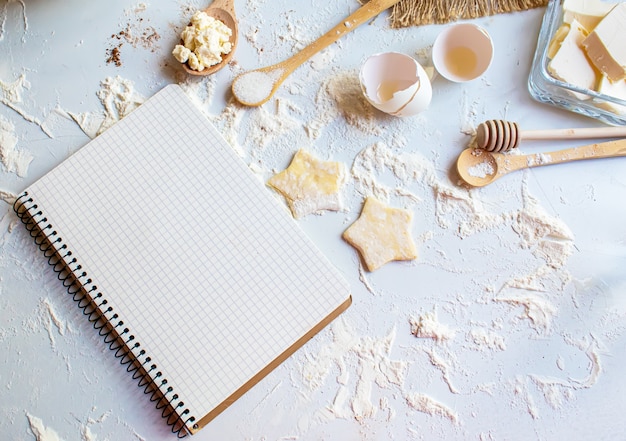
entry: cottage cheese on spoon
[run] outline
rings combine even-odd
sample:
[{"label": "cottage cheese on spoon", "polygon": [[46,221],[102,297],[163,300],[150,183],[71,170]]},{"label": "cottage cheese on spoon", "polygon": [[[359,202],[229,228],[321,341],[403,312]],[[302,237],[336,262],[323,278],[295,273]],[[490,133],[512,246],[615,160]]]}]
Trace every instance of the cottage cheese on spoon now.
[{"label": "cottage cheese on spoon", "polygon": [[187,63],[188,67],[194,70],[201,71],[208,67],[215,65],[222,61],[222,55],[230,53],[232,46],[229,40],[232,34],[232,30],[222,22],[210,16],[203,11],[198,11],[191,17],[191,24],[184,29],[181,34],[182,44],[176,45],[172,53],[177,60],[182,63]]}]

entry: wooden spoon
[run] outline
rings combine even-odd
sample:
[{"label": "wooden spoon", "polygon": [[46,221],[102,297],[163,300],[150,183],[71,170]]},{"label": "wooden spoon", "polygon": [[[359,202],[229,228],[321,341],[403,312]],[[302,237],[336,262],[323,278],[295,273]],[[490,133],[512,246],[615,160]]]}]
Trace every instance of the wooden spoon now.
[{"label": "wooden spoon", "polygon": [[231,51],[227,54],[223,54],[221,62],[211,66],[206,67],[201,72],[190,68],[187,63],[183,63],[183,67],[186,72],[191,75],[203,76],[211,74],[225,67],[231,59],[234,54],[238,41],[238,22],[234,7],[234,0],[214,0],[208,8],[203,10],[206,14],[224,23],[232,32],[229,41],[231,44]]},{"label": "wooden spoon", "polygon": [[327,47],[358,26],[399,2],[401,0],[370,0],[325,34],[288,59],[274,65],[246,72],[240,75],[233,81],[232,90],[235,97],[240,103],[249,106],[260,106],[270,99],[285,79],[298,67],[315,54]]},{"label": "wooden spoon", "polygon": [[551,152],[524,155],[506,154],[491,152],[483,149],[473,148],[465,149],[457,159],[457,170],[461,178],[468,184],[475,187],[482,187],[511,172],[526,168],[567,162],[586,159],[626,156],[626,139],[593,144]]}]

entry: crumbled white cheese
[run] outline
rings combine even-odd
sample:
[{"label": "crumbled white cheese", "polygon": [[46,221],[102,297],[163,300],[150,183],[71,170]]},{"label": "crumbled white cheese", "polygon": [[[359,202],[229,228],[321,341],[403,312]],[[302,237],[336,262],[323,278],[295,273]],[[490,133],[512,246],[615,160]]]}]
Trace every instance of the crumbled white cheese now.
[{"label": "crumbled white cheese", "polygon": [[181,39],[183,43],[176,45],[172,53],[177,60],[182,63],[187,63],[190,68],[194,70],[201,71],[222,61],[222,55],[230,53],[232,49],[232,45],[229,40],[232,35],[232,29],[222,22],[208,15],[203,11],[198,11],[191,17],[191,24],[184,29],[181,34]]}]

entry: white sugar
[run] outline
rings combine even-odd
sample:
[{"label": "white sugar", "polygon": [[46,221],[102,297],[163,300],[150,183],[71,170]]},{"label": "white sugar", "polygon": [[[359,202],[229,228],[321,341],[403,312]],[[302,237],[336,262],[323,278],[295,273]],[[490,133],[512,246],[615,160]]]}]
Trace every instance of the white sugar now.
[{"label": "white sugar", "polygon": [[259,103],[265,100],[270,96],[276,82],[282,73],[282,70],[269,73],[258,71],[253,71],[243,74],[236,79],[233,84],[232,89],[235,96],[239,101],[245,104],[254,104]]}]

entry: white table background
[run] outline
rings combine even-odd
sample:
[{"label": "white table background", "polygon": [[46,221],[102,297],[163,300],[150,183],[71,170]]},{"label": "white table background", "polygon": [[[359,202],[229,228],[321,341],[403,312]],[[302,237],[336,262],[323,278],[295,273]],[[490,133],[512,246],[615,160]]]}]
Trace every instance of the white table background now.
[{"label": "white table background", "polygon": [[[397,119],[367,108],[349,108],[323,94],[325,85],[334,78],[354,78],[364,58],[374,53],[393,50],[424,58],[443,24],[391,30],[386,13],[360,27],[294,73],[271,101],[256,110],[230,103],[230,84],[237,73],[283,60],[339,22],[359,6],[355,0],[298,2],[259,0],[235,1],[242,29],[234,63],[209,78],[190,78],[183,74],[170,54],[181,28],[201,2],[99,2],[22,0],[0,2],[0,78],[6,90],[22,76],[26,81],[19,97],[3,95],[0,119],[13,125],[18,149],[34,157],[23,177],[0,165],[0,349],[0,440],[174,440],[159,414],[84,319],[11,211],[10,199],[90,140],[66,112],[100,115],[105,110],[97,95],[103,80],[117,77],[131,82],[137,95],[147,98],[168,83],[181,83],[262,180],[285,168],[297,149],[305,147],[321,158],[341,161],[354,170],[345,189],[345,210],[306,217],[298,222],[351,282],[354,303],[347,312],[207,426],[193,439],[250,440],[621,439],[626,431],[625,332],[626,296],[626,160],[618,159],[589,161],[516,172],[485,188],[470,191],[457,185],[453,162],[468,142],[467,130],[486,119],[506,118],[528,129],[594,126],[597,122],[532,101],[525,87],[543,9],[474,20],[491,32],[495,46],[494,62],[483,79],[457,85],[435,77],[431,108],[416,117]],[[428,167],[427,175],[403,177],[383,161],[367,173],[379,188],[388,188],[387,203],[414,211],[413,235],[420,255],[416,261],[389,264],[372,274],[362,271],[357,253],[340,235],[358,215],[364,198],[375,187],[357,182],[358,154],[378,143],[385,157]],[[434,312],[439,324],[455,332],[448,342],[412,335],[410,321]],[[107,52],[121,42],[112,37],[128,27],[138,36],[155,30],[161,38],[145,46],[126,42],[120,48],[121,66],[106,62]],[[520,148],[525,152],[543,152],[585,142],[528,142]],[[529,212],[548,222],[525,237],[521,229]],[[550,265],[545,245],[572,249]],[[414,403],[419,396],[439,406],[433,412]],[[463,226],[481,215],[478,231],[464,231]],[[525,310],[524,300],[531,299],[542,308]],[[307,131],[317,119],[319,132]],[[488,336],[482,344],[474,337]]]}]

